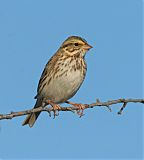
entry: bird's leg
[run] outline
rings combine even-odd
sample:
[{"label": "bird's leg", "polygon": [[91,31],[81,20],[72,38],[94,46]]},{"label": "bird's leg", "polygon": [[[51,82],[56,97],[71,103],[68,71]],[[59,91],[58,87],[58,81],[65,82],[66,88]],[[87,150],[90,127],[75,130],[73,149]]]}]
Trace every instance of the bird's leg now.
[{"label": "bird's leg", "polygon": [[[49,100],[46,102],[51,105],[53,109],[54,114],[54,118],[59,115],[59,110],[61,110],[61,109],[60,105],[56,104]],[[58,114],[57,112],[58,110]]]},{"label": "bird's leg", "polygon": [[65,103],[69,104],[77,108],[78,108],[77,113],[81,118],[84,114],[83,112],[85,108],[85,105],[84,104],[69,102],[71,101],[66,101]]}]

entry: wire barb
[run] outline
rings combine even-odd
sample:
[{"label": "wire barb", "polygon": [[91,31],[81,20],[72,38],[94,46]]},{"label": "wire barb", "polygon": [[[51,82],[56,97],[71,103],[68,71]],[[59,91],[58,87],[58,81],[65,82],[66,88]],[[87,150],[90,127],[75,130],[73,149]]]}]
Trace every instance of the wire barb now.
[{"label": "wire barb", "polygon": [[122,107],[121,108],[118,113],[120,116],[122,113],[122,112],[126,106],[127,104],[127,102],[124,102]]}]

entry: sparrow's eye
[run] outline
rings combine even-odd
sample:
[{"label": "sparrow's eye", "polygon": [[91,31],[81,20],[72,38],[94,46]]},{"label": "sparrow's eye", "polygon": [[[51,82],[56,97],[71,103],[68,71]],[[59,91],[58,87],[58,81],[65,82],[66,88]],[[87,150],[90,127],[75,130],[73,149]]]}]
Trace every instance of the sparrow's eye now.
[{"label": "sparrow's eye", "polygon": [[76,43],[73,45],[77,46],[80,44]]}]

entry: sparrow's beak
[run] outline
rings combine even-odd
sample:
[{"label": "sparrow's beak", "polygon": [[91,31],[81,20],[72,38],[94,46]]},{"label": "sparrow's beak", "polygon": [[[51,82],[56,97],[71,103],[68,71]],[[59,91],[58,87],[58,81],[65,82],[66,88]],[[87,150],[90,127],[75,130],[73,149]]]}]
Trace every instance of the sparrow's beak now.
[{"label": "sparrow's beak", "polygon": [[94,47],[90,46],[92,45],[87,44],[83,46],[83,49],[88,50]]}]

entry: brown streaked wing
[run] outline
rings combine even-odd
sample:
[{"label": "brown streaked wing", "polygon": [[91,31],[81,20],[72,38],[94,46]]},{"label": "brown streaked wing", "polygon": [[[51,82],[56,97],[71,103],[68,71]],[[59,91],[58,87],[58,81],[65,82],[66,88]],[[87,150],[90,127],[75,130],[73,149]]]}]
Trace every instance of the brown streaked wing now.
[{"label": "brown streaked wing", "polygon": [[49,74],[56,64],[56,63],[59,58],[59,52],[56,53],[56,54],[52,56],[46,65],[42,73],[41,77],[39,81],[37,90],[37,94],[34,98],[36,99],[40,93],[41,92],[40,88],[42,87],[44,81],[46,80],[47,76],[49,76]]}]

